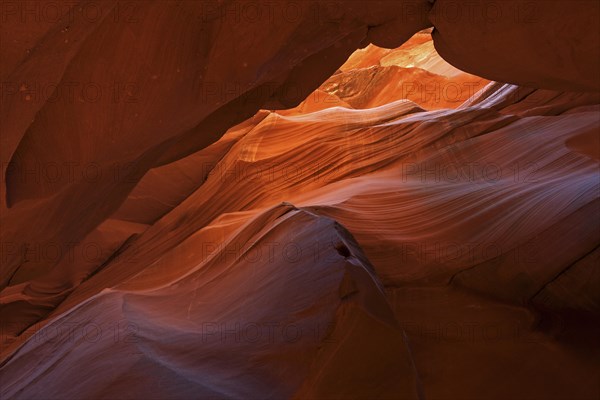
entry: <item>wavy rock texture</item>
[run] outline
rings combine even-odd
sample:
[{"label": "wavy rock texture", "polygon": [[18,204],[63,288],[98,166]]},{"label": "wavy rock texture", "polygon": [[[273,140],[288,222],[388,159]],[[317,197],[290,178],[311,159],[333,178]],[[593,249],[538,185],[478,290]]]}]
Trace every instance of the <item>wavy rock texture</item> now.
[{"label": "wavy rock texture", "polygon": [[[553,2],[538,18],[555,20],[561,12],[563,30],[539,37],[540,24],[500,18],[470,27],[440,16],[449,3],[437,0],[432,11],[435,29],[419,32],[400,48],[394,48],[427,24],[428,1],[398,2],[298,3],[299,17],[277,22],[240,18],[242,3],[143,2],[123,15],[122,2],[103,2],[104,17],[93,21],[76,12],[69,23],[14,25],[14,42],[3,49],[2,78],[12,84],[3,93],[3,134],[2,289],[0,293],[3,344],[0,371],[2,398],[283,398],[316,399],[597,398],[600,351],[597,340],[600,299],[598,267],[600,95],[596,91],[593,39],[556,49],[555,33],[565,42],[582,29],[574,17],[585,14],[592,26],[597,6],[564,8],[564,2]],[[95,102],[37,98],[33,83],[96,82],[111,92],[116,81],[122,97],[102,96]],[[502,48],[501,31],[508,27],[510,42],[539,46],[539,51],[522,54],[523,69],[480,47],[465,55],[457,43],[479,28],[491,44]],[[573,63],[588,61],[578,74],[559,61],[537,74],[528,69],[555,56]],[[483,76],[547,89],[536,89],[495,82],[459,71],[439,57],[433,46],[453,64]],[[47,174],[66,165],[74,172],[51,180]],[[540,6],[546,2],[505,2],[511,7]],[[123,65],[113,69],[102,63],[119,59]],[[91,53],[108,47],[102,60]],[[161,44],[139,48],[135,42]]]}]

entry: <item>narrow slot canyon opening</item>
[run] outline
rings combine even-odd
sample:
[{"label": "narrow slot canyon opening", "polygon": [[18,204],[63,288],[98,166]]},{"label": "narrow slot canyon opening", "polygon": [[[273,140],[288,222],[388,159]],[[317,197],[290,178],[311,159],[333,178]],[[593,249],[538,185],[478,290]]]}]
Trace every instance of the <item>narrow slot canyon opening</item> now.
[{"label": "narrow slot canyon opening", "polygon": [[[398,9],[398,2],[183,2],[97,3],[104,19],[75,12],[74,21],[23,20],[17,3],[3,2],[2,55],[3,110],[2,195],[2,283],[0,287],[0,390],[2,399],[191,399],[529,399],[590,399],[598,397],[600,302],[599,246],[600,200],[600,95],[590,75],[597,36],[573,40],[574,14],[589,22],[597,13],[587,2],[575,2],[569,15],[564,2],[485,2],[467,6],[445,0],[408,0]],[[388,49],[365,43],[376,37],[390,43],[430,24],[396,48]],[[32,88],[66,86],[75,88],[72,99],[56,89],[50,101]],[[282,22],[256,10],[271,4],[285,7]],[[78,95],[78,87],[101,87],[96,102]],[[286,88],[298,89],[304,101],[281,101]],[[333,61],[362,45],[328,78]],[[481,14],[481,6],[501,8],[502,14]],[[515,63],[505,62],[513,46]],[[43,11],[33,1],[30,13]]]}]

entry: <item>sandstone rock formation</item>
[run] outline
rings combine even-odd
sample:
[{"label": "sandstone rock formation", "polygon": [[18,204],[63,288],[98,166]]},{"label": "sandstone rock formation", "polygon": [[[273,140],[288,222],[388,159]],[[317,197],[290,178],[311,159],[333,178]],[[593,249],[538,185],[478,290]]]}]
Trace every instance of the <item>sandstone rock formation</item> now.
[{"label": "sandstone rock formation", "polygon": [[292,398],[597,399],[599,298],[598,252],[600,212],[600,102],[598,68],[598,4],[585,1],[524,1],[457,3],[410,0],[362,2],[55,2],[62,17],[51,21],[42,2],[2,2],[2,253],[0,301],[2,344],[0,376],[2,398]]}]

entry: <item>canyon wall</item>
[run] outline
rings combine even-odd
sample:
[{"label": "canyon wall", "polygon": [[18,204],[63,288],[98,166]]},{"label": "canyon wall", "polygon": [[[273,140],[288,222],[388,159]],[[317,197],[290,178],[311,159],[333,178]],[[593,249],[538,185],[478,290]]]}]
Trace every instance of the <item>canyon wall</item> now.
[{"label": "canyon wall", "polygon": [[241,1],[55,2],[57,19],[46,2],[2,2],[1,55],[2,99],[1,272],[2,362],[0,369],[3,398],[458,398],[597,398],[598,323],[599,119],[599,4],[591,1],[412,1],[245,2]]}]

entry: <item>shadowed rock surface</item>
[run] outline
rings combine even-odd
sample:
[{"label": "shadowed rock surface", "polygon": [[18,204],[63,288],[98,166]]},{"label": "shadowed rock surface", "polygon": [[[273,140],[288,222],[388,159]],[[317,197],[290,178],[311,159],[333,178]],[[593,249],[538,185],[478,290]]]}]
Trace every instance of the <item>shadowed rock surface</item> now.
[{"label": "shadowed rock surface", "polygon": [[1,398],[229,398],[366,399],[457,398],[596,399],[599,394],[599,295],[598,253],[600,217],[600,102],[598,69],[598,3],[585,1],[482,2],[415,1],[265,2],[250,10],[247,2],[57,2],[64,15],[58,20],[22,18],[22,7],[41,7],[39,2],[2,2],[2,189]]}]

